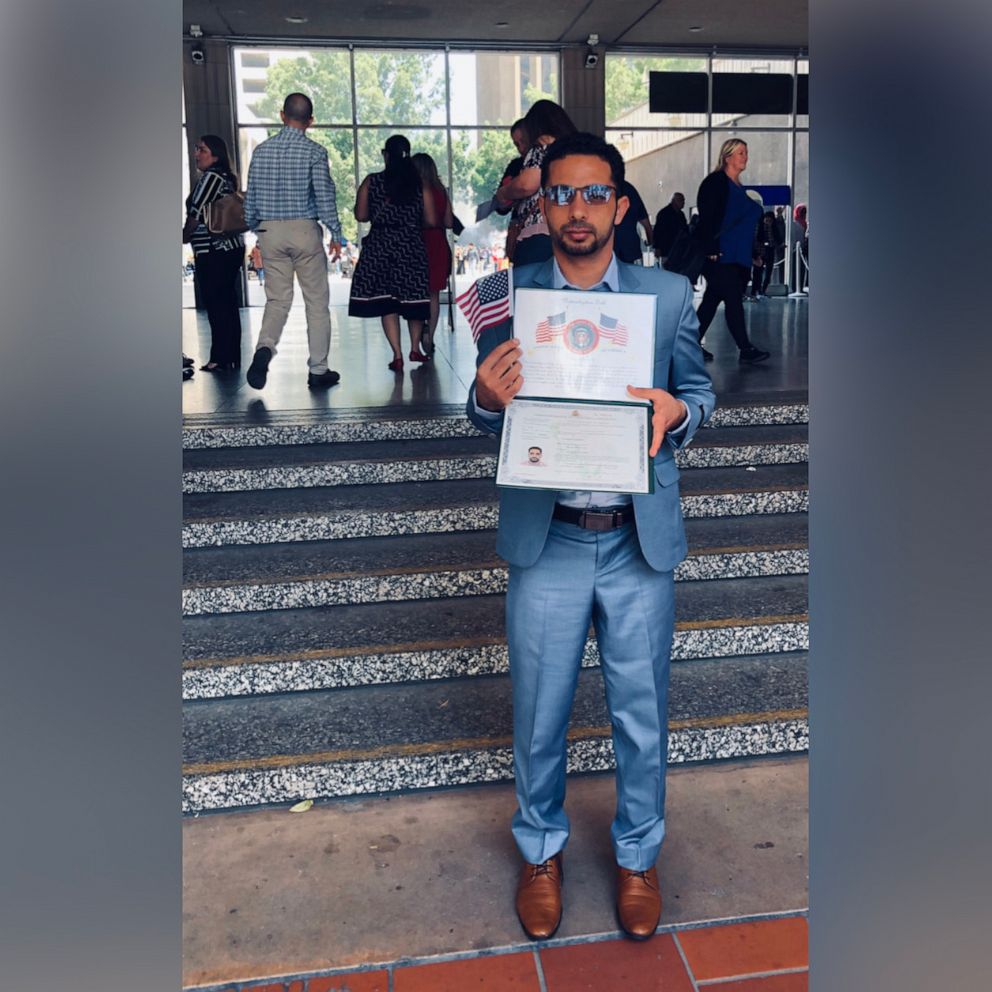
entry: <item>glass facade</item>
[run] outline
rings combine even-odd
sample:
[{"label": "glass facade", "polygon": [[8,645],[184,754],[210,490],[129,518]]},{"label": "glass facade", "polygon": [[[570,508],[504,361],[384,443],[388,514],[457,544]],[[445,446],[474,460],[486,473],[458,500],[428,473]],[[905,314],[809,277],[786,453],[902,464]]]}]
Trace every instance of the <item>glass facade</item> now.
[{"label": "glass facade", "polygon": [[364,49],[234,48],[233,56],[240,167],[244,175],[255,147],[277,129],[283,96],[298,89],[313,98],[315,122],[308,135],[328,148],[330,167],[337,189],[337,204],[346,240],[360,240],[362,228],[353,217],[355,190],[365,175],[382,169],[381,147],[390,134],[402,133],[410,140],[413,151],[431,154],[452,197],[454,208],[467,229],[463,238],[487,244],[505,229],[505,219],[475,223],[475,205],[491,196],[508,161],[516,155],[507,130],[538,99],[546,97],[559,101],[559,60],[556,53],[443,51],[412,49]]},{"label": "glass facade", "polygon": [[[237,134],[236,165],[244,183],[253,149],[280,127],[279,112],[285,95],[298,89],[314,100],[315,123],[307,134],[327,148],[345,240],[359,243],[364,231],[352,216],[356,188],[366,174],[382,169],[381,147],[389,134],[405,133],[415,151],[430,153],[451,195],[454,211],[466,228],[458,244],[502,245],[507,219],[495,215],[476,223],[475,205],[488,199],[515,153],[508,127],[542,96],[561,102],[559,55],[552,52],[364,48],[236,47],[231,50]],[[675,192],[683,192],[691,212],[700,181],[710,171],[721,141],[732,134],[748,140],[751,162],[743,180],[750,185],[786,185],[792,189],[792,203],[808,201],[808,113],[797,113],[807,91],[797,83],[808,80],[808,58],[642,53],[607,53],[605,61],[606,136],[624,155],[630,181],[637,187],[652,218]],[[779,97],[771,112],[753,113],[732,109],[743,93],[781,95],[783,85],[796,94],[785,113]],[[189,137],[184,126],[184,183],[188,184]],[[262,302],[260,291],[248,278],[251,303]],[[680,106],[684,108],[651,112],[650,105]],[[748,86],[747,76],[767,78]]]},{"label": "glass facade", "polygon": [[[679,191],[686,196],[687,215],[693,210],[700,181],[711,171],[723,140],[737,136],[748,143],[749,165],[742,178],[745,185],[790,186],[792,203],[786,208],[790,214],[793,204],[808,201],[808,114],[797,114],[800,75],[808,78],[808,58],[699,56],[606,53],[606,138],[619,148],[625,159],[628,177],[640,193],[652,218]],[[682,106],[690,109],[651,112],[652,95],[656,106]],[[650,74],[672,73],[671,85],[666,88],[664,79]],[[747,112],[760,105],[762,112]]]}]

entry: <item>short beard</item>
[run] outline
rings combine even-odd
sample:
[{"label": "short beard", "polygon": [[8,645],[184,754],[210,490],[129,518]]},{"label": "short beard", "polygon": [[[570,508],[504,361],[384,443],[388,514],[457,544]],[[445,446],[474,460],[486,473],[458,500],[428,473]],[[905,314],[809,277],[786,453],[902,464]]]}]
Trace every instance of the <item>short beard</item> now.
[{"label": "short beard", "polygon": [[613,234],[612,228],[601,238],[595,238],[591,243],[580,245],[568,243],[562,235],[556,231],[551,233],[552,243],[566,255],[579,257],[594,254],[601,250],[609,241]]}]

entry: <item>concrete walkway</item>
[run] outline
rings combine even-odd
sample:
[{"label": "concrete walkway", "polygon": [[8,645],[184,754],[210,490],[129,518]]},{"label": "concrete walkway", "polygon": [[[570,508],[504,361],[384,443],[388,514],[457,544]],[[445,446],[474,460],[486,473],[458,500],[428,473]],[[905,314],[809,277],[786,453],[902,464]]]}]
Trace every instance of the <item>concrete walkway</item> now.
[{"label": "concrete walkway", "polygon": [[[206,986],[382,965],[459,953],[531,949],[513,913],[513,896],[519,861],[507,827],[514,805],[511,785],[494,785],[447,791],[325,803],[297,815],[281,809],[203,816],[184,820],[184,986]],[[662,929],[718,920],[735,920],[805,911],[807,903],[807,759],[796,757],[673,768],[668,775],[667,836],[659,864],[663,896]],[[613,912],[612,861],[608,833],[615,799],[612,774],[570,779],[567,806],[573,826],[565,861],[565,917],[553,943],[573,948],[618,932]]]}]

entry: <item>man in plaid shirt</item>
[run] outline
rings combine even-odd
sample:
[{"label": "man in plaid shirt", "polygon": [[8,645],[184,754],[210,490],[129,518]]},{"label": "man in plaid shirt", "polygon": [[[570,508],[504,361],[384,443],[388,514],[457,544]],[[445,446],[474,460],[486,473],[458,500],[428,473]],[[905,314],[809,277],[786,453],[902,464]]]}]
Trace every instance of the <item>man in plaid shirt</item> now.
[{"label": "man in plaid shirt", "polygon": [[251,159],[244,205],[247,225],[256,233],[264,266],[266,303],[255,353],[247,374],[248,383],[257,390],[265,385],[269,365],[285,325],[293,297],[293,276],[297,276],[305,303],[309,349],[308,387],[325,389],[338,383],[340,374],[327,368],[331,329],[327,267],[319,221],[329,230],[328,255],[333,259],[339,258],[341,231],[335,200],[335,186],[329,170],[327,150],[304,134],[313,121],[313,104],[303,93],[291,93],[285,100],[280,116],[285,127],[257,147]]}]

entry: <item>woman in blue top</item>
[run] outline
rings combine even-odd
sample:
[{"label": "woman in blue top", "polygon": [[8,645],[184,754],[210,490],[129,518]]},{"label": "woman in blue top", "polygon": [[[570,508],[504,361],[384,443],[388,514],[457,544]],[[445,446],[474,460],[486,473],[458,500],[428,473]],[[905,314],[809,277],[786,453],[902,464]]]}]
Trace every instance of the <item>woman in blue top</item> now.
[{"label": "woman in blue top", "polygon": [[[701,183],[697,196],[699,219],[697,231],[707,250],[707,260],[702,271],[706,281],[706,288],[698,312],[700,343],[720,303],[724,303],[726,320],[732,336],[740,351],[739,360],[745,363],[761,362],[769,357],[769,352],[758,349],[749,340],[744,319],[743,296],[751,268],[753,244],[762,213],[761,206],[748,197],[740,181],[740,176],[747,166],[748,150],[746,143],[737,137],[724,141],[714,170]],[[714,356],[703,348],[704,358],[709,362]]]}]

